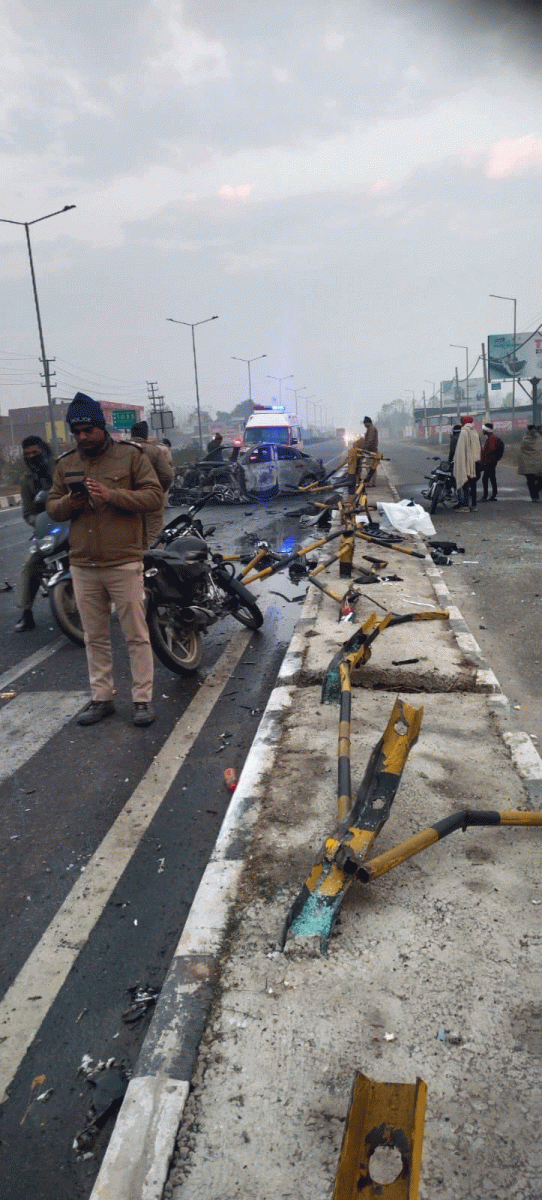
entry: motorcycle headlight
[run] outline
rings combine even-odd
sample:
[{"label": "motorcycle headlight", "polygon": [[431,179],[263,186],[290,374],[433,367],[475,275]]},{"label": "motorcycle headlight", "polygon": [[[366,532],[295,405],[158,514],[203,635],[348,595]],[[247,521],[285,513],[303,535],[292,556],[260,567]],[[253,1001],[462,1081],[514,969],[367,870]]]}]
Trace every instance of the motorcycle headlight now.
[{"label": "motorcycle headlight", "polygon": [[55,543],[55,536],[51,535],[47,535],[47,536],[39,540],[38,546],[40,551],[45,554],[49,553],[54,547]]}]

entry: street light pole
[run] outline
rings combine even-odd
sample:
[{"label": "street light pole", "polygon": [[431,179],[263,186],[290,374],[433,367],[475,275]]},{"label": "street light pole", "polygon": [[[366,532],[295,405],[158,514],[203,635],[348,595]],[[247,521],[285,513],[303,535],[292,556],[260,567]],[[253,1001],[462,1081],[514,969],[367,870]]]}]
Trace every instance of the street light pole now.
[{"label": "street light pole", "polygon": [[167,318],[168,321],[186,326],[191,328],[192,336],[193,355],[195,378],[196,398],[200,448],[200,452],[203,453],[203,444],[199,393],[195,341],[194,328],[200,325],[218,319],[217,315],[198,322],[192,323],[181,321],[171,318]]},{"label": "street light pole", "polygon": [[32,284],[37,320],[41,354],[44,370],[45,385],[51,426],[51,444],[54,454],[58,447],[55,427],[49,370],[49,362],[46,356],[35,274],[33,261],[29,228],[32,225],[75,208],[75,205],[66,205],[61,209],[29,222],[23,222],[14,220],[0,219],[0,223],[8,223],[23,227],[25,231],[30,267]]},{"label": "street light pole", "polygon": [[498,298],[512,302],[514,306],[513,329],[513,343],[514,365],[514,373],[512,379],[512,430],[514,429],[515,421],[515,384],[516,380],[515,371],[516,347],[516,321],[517,299],[512,297],[495,294],[490,294],[490,298]]},{"label": "street light pole", "polygon": [[283,381],[289,378],[293,378],[295,375],[291,374],[284,377],[276,377],[269,375],[267,377],[274,380],[279,382],[279,404],[283,403],[282,402],[281,397],[281,386]]},{"label": "street light pole", "polygon": [[240,358],[236,356],[232,356],[232,359],[236,361],[242,361],[246,363],[248,367],[249,400],[252,401],[251,388],[251,374],[250,367],[251,363],[260,359],[267,357],[266,353],[262,355],[249,359]]},{"label": "street light pole", "polygon": [[303,397],[306,402],[306,408],[307,428],[307,433],[309,429],[309,402],[315,398],[315,394],[310,395],[312,396],[307,397]]},{"label": "street light pole", "polygon": [[465,350],[466,354],[466,407],[468,413],[469,405],[469,370],[468,347],[461,344],[450,344],[451,347],[456,348],[461,348]]},{"label": "street light pole", "polygon": [[290,388],[285,390],[293,393],[295,398],[295,412],[296,418],[298,415],[298,405],[297,398],[299,393],[305,391],[307,385],[303,385],[305,386],[295,389]]}]

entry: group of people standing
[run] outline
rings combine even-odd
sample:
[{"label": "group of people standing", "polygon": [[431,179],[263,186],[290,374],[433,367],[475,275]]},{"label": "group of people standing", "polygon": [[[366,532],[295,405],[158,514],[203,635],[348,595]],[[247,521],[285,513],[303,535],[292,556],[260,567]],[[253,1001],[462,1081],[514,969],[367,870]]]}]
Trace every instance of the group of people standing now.
[{"label": "group of people standing", "polygon": [[[492,421],[484,423],[481,430],[486,439],[482,448],[472,415],[464,415],[459,423],[454,425],[450,441],[449,461],[453,463],[453,469],[458,495],[457,511],[465,513],[477,511],[477,481],[481,478],[483,490],[482,502],[497,501],[497,491],[496,466],[502,455],[504,448],[502,441],[494,432]],[[491,483],[491,496],[489,496],[489,487]]]}]

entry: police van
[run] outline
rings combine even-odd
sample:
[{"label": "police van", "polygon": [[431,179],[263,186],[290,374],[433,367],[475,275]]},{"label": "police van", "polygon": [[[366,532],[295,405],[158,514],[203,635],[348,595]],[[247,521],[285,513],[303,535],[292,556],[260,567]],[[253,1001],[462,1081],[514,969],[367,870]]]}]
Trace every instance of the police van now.
[{"label": "police van", "polygon": [[303,444],[300,434],[298,419],[287,413],[283,405],[265,407],[255,405],[253,414],[247,419],[243,437],[242,449],[247,450],[261,443],[266,443],[301,448]]}]

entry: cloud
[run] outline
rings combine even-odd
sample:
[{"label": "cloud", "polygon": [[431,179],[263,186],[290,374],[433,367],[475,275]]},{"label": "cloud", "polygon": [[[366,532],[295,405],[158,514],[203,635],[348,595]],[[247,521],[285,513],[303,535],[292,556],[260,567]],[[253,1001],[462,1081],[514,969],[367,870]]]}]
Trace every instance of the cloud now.
[{"label": "cloud", "polygon": [[325,49],[330,52],[337,52],[342,49],[346,40],[346,36],[335,31],[330,31],[324,36],[323,41]]},{"label": "cloud", "polygon": [[248,199],[248,198],[253,190],[253,185],[249,184],[245,184],[234,186],[227,184],[225,184],[220,187],[218,193],[221,197],[229,199]]},{"label": "cloud", "polygon": [[377,194],[387,190],[390,186],[390,181],[383,179],[376,179],[370,184],[369,189],[370,194]]},{"label": "cloud", "polygon": [[490,149],[486,166],[485,173],[488,178],[497,179],[512,175],[523,173],[534,168],[540,168],[542,164],[542,139],[531,134],[513,139],[503,140],[495,143]]},{"label": "cloud", "polygon": [[183,23],[181,4],[167,0],[152,0],[148,15],[156,14],[156,39],[158,51],[149,61],[149,69],[153,72],[161,72],[167,67],[179,75],[181,82],[187,86],[199,84],[210,79],[227,78],[230,73],[227,61],[227,54],[223,43],[217,40],[208,40],[196,29],[187,28]]}]

